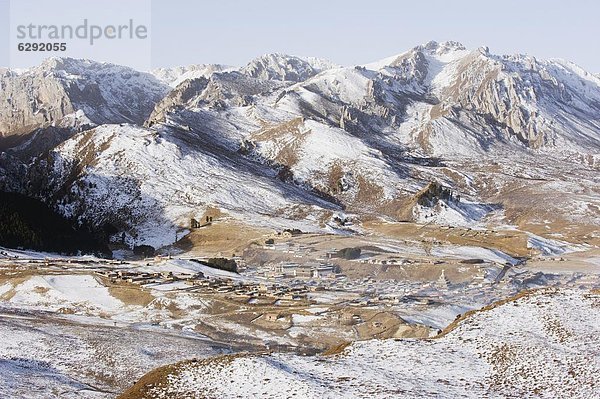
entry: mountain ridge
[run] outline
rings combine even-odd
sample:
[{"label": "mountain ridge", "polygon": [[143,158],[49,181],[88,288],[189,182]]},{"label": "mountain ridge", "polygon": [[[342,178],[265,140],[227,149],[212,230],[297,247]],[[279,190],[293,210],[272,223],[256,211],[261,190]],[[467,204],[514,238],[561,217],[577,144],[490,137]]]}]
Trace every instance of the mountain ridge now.
[{"label": "mountain ridge", "polygon": [[[25,92],[49,92],[49,100],[41,99],[34,109],[20,102],[4,104],[12,113],[0,113],[0,127],[21,123],[23,140],[5,149],[0,185],[41,199],[79,223],[111,224],[137,244],[168,245],[192,218],[216,206],[235,219],[268,227],[340,232],[348,229],[335,220],[353,220],[359,222],[349,229],[360,232],[360,221],[375,218],[478,226],[499,219],[508,224],[537,223],[542,216],[564,223],[573,218],[592,224],[599,216],[597,171],[600,166],[600,79],[571,63],[524,56],[495,56],[485,46],[470,51],[457,42],[430,42],[377,62],[347,68],[310,58],[272,54],[259,57],[240,68],[207,65],[155,70],[154,75],[94,61],[51,60],[28,72],[4,72],[2,82],[5,94],[26,87]],[[461,193],[461,201],[430,209],[415,208],[414,194],[432,182]],[[573,216],[532,203],[532,216],[522,217],[515,196],[527,203],[534,194],[556,198],[556,209],[579,209]],[[41,76],[48,70],[52,84],[38,80],[24,81],[23,76]],[[32,131],[14,112],[31,112]],[[18,161],[28,178],[10,171]],[[60,110],[52,105],[57,103],[67,104]],[[525,181],[538,181],[533,189]],[[33,115],[39,108],[44,117]]]}]

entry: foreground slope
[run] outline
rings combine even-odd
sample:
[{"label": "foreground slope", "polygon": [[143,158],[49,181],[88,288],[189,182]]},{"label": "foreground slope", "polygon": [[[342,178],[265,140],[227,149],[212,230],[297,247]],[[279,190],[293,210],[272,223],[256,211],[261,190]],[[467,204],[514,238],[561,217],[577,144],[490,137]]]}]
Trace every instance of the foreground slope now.
[{"label": "foreground slope", "polygon": [[121,398],[238,397],[284,398],[294,396],[310,398],[365,397],[497,398],[516,397],[554,398],[559,397],[584,398],[599,397],[600,387],[597,376],[600,371],[600,345],[596,338],[600,330],[600,295],[574,290],[539,290],[476,313],[462,321],[451,331],[435,340],[377,340],[354,343],[338,355],[314,358],[278,354],[258,356],[237,356],[213,358],[204,361],[183,363],[149,375],[140,381],[145,384],[131,388]]}]

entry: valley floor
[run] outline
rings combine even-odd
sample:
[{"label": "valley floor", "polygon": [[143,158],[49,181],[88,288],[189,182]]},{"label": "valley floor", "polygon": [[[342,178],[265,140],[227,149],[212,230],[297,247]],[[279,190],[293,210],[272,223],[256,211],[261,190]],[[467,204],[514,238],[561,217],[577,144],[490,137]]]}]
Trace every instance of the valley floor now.
[{"label": "valley floor", "polygon": [[[226,231],[217,224],[191,233],[186,252],[176,246],[167,249],[169,255],[134,260],[125,250],[115,252],[120,259],[108,260],[1,249],[0,258],[0,397],[31,398],[136,398],[225,397],[415,397],[599,397],[596,374],[599,370],[600,352],[594,337],[600,327],[599,310],[600,268],[598,249],[591,244],[566,242],[516,230],[475,230],[411,224],[372,223],[369,232],[351,235],[307,234],[287,236],[248,230],[236,242],[233,228]],[[239,274],[215,269],[198,262],[210,257],[230,255],[235,251]],[[352,260],[338,257],[339,249],[360,248],[360,256]],[[237,246],[219,251],[229,241]],[[198,238],[204,245],[193,245]]]}]

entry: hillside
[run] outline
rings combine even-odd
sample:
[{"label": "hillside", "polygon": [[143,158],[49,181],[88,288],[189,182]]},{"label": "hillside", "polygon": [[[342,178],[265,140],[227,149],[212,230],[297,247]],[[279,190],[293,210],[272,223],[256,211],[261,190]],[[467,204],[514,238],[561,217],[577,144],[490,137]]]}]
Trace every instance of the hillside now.
[{"label": "hillside", "polygon": [[600,319],[597,311],[600,301],[598,294],[573,290],[539,290],[486,308],[459,322],[456,327],[440,338],[424,340],[374,340],[354,343],[332,356],[306,357],[281,354],[224,356],[189,362],[184,362],[151,372],[120,397],[124,399],[197,397],[242,398],[249,397],[282,398],[294,396],[309,398],[386,398],[390,397],[407,398],[417,397],[454,398],[508,397],[551,398],[561,397],[582,398],[596,397],[600,387],[596,377],[600,371],[600,346],[594,337],[599,333]]}]

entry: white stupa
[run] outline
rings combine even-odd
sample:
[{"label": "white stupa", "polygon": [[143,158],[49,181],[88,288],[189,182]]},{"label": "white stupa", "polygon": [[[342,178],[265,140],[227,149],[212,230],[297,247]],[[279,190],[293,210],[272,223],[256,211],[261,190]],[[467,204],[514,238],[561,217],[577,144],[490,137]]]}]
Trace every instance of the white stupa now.
[{"label": "white stupa", "polygon": [[447,289],[450,284],[450,282],[446,276],[445,277],[445,273],[444,269],[442,269],[441,274],[438,279],[436,283],[436,286],[439,288],[443,289]]}]

